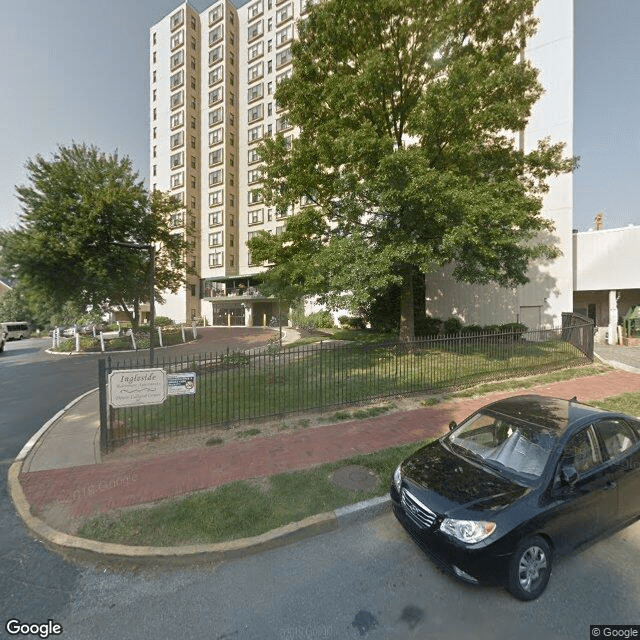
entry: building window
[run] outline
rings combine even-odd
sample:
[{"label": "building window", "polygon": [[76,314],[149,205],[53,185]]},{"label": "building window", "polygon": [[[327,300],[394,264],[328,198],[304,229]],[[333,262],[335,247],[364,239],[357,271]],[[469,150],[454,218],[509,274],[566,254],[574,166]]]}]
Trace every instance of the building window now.
[{"label": "building window", "polygon": [[262,161],[261,160],[261,156],[260,155],[256,149],[250,149],[248,152],[248,163],[251,164]]},{"label": "building window", "polygon": [[191,49],[195,51],[197,48],[197,42],[195,37],[192,37],[191,40]]},{"label": "building window", "polygon": [[217,63],[221,61],[223,57],[223,45],[218,45],[218,46],[210,50],[208,56],[209,66]]},{"label": "building window", "polygon": [[255,100],[259,99],[263,97],[264,89],[264,84],[262,82],[252,86],[248,90],[248,102],[251,102]]},{"label": "building window", "polygon": [[248,212],[248,225],[255,225],[262,224],[264,220],[264,213],[263,209],[256,209]]},{"label": "building window", "polygon": [[276,46],[278,47],[286,43],[291,41],[293,38],[293,25],[288,25],[288,26],[276,32]]},{"label": "building window", "polygon": [[182,8],[170,17],[170,27],[171,31],[173,31],[184,23],[184,11]]},{"label": "building window", "polygon": [[223,127],[218,128],[213,130],[209,132],[209,145],[211,146],[217,144],[221,142],[223,138]]},{"label": "building window", "polygon": [[195,90],[196,88],[196,78],[193,76],[191,76],[190,79],[190,84],[191,88]]},{"label": "building window", "polygon": [[179,152],[174,154],[170,156],[170,165],[171,169],[173,169],[184,165],[184,151]]},{"label": "building window", "polygon": [[263,118],[264,114],[263,104],[259,104],[253,107],[248,110],[248,123],[250,124],[258,120]]},{"label": "building window", "polygon": [[220,164],[223,160],[223,148],[219,148],[209,153],[209,166],[215,166],[216,164]]},{"label": "building window", "polygon": [[276,24],[279,25],[292,17],[293,13],[292,8],[292,4],[290,3],[279,9],[276,13]]},{"label": "building window", "polygon": [[250,170],[248,173],[248,183],[251,184],[258,182],[262,179],[262,174],[260,169],[253,169],[255,170]]},{"label": "building window", "polygon": [[229,154],[229,164],[232,168],[233,167],[235,162],[235,158],[233,154]]},{"label": "building window", "polygon": [[209,234],[209,247],[223,246],[223,231],[218,231]]},{"label": "building window", "polygon": [[222,189],[215,191],[209,193],[209,206],[215,206],[222,205],[223,201],[223,191]]},{"label": "building window", "polygon": [[257,58],[263,55],[264,43],[261,41],[256,44],[252,46],[248,49],[248,62],[251,62]]},{"label": "building window", "polygon": [[196,58],[192,56],[190,58],[190,62],[191,68],[192,70],[196,70]]},{"label": "building window", "polygon": [[230,132],[228,137],[230,146],[235,146],[235,138],[233,132]]},{"label": "building window", "polygon": [[184,220],[184,213],[174,213],[170,215],[170,221],[169,223],[171,228],[175,228],[183,226]]},{"label": "building window", "polygon": [[220,184],[222,184],[223,180],[223,169],[219,169],[209,173],[209,186],[211,187]]},{"label": "building window", "polygon": [[208,101],[209,107],[222,101],[223,97],[223,87],[221,86],[209,92]]},{"label": "building window", "polygon": [[184,143],[184,131],[180,131],[170,137],[170,146],[172,150],[183,145]]},{"label": "building window", "polygon": [[155,31],[152,35],[152,41],[153,45],[156,45],[157,43],[157,35]]},{"label": "building window", "polygon": [[184,172],[178,172],[180,173],[173,174],[170,179],[171,190],[177,188],[184,186]]},{"label": "building window", "polygon": [[248,41],[250,42],[264,33],[264,22],[262,19],[252,24],[248,28]]},{"label": "building window", "polygon": [[170,81],[170,90],[175,90],[184,83],[184,72],[185,71],[181,70],[171,76]]},{"label": "building window", "polygon": [[184,64],[184,50],[181,50],[171,56],[170,61],[170,67],[171,71],[172,71]]},{"label": "building window", "polygon": [[219,267],[223,265],[223,251],[216,251],[218,252],[213,252],[209,254],[209,267],[213,268],[214,267]]},{"label": "building window", "polygon": [[264,9],[263,0],[259,0],[253,4],[248,8],[248,19],[251,20],[257,17],[263,13]]},{"label": "building window", "polygon": [[184,90],[181,90],[176,93],[171,95],[170,101],[170,105],[172,110],[184,105]]},{"label": "building window", "polygon": [[[190,178],[190,184],[191,188],[195,189],[197,185],[197,181],[195,176],[192,175]],[[195,206],[195,198],[193,198],[194,202],[193,206]]]},{"label": "building window", "polygon": [[190,136],[190,145],[192,149],[196,149],[196,137],[194,136]]},{"label": "building window", "polygon": [[156,83],[157,79],[157,71],[154,69],[152,74],[153,82],[154,83]]},{"label": "building window", "polygon": [[213,9],[209,11],[209,24],[210,26],[222,19],[223,15],[223,4],[221,3]]},{"label": "building window", "polygon": [[219,211],[214,211],[209,213],[209,226],[212,227],[222,225],[223,219],[223,214],[221,210],[217,210]]},{"label": "building window", "polygon": [[288,48],[276,54],[276,68],[280,68],[291,61],[291,52],[290,48]]},{"label": "building window", "polygon": [[171,115],[170,120],[170,128],[173,129],[180,127],[184,124],[184,111],[180,111]]},{"label": "building window", "polygon": [[223,79],[223,66],[219,66],[209,72],[209,87],[219,82]]},{"label": "building window", "polygon": [[263,137],[263,125],[259,125],[255,126],[248,129],[248,142],[255,142]]},{"label": "building window", "polygon": [[224,111],[222,106],[221,106],[209,112],[208,118],[209,126],[214,126],[214,125],[222,123],[224,115]]},{"label": "building window", "polygon": [[218,42],[223,39],[223,29],[224,27],[222,23],[209,32],[209,46],[212,46]]},{"label": "building window", "polygon": [[253,189],[248,192],[248,204],[250,205],[257,204],[262,202],[262,193],[261,189]]},{"label": "building window", "polygon": [[283,117],[276,119],[276,133],[278,133],[282,131],[287,130],[292,128],[292,126],[289,122],[285,115]]},{"label": "building window", "polygon": [[234,195],[233,194],[229,194],[229,205],[232,209],[235,205],[234,198]]},{"label": "building window", "polygon": [[183,45],[184,43],[184,31],[181,30],[172,36],[170,40],[170,45],[171,51]]},{"label": "building window", "polygon": [[196,129],[196,118],[193,116],[191,116],[191,121],[190,123],[191,129]]}]

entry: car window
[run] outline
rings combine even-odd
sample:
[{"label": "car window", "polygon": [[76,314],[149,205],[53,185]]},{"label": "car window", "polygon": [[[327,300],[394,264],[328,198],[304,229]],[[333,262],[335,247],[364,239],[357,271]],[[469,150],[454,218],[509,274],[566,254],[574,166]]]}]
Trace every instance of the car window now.
[{"label": "car window", "polygon": [[622,455],[626,451],[635,445],[636,441],[636,436],[634,432],[625,421],[617,419],[605,419],[597,422],[595,426],[604,444],[606,454],[608,458],[614,459]]},{"label": "car window", "polygon": [[562,457],[561,466],[570,465],[574,466],[579,475],[583,475],[592,469],[598,466],[602,461],[600,450],[592,426],[589,426],[572,437],[567,444]]}]

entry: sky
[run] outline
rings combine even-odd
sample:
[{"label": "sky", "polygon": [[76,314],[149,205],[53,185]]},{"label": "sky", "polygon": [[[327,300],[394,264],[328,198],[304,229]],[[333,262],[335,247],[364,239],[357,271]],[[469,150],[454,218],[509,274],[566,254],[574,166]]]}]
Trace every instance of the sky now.
[{"label": "sky", "polygon": [[[39,154],[50,159],[59,146],[79,142],[95,145],[103,151],[129,157],[140,176],[148,186],[149,160],[148,116],[149,104],[149,29],[178,5],[178,0],[34,0],[21,0],[5,4],[0,29],[0,84],[3,93],[0,102],[0,229],[17,225],[20,208],[14,186],[27,183],[26,162]],[[574,152],[581,160],[574,177],[574,229],[587,230],[598,212],[603,212],[605,229],[640,223],[640,119],[637,112],[640,101],[640,38],[636,37],[640,19],[639,0],[575,0],[575,25]],[[213,0],[192,0],[191,5],[201,13]]]}]

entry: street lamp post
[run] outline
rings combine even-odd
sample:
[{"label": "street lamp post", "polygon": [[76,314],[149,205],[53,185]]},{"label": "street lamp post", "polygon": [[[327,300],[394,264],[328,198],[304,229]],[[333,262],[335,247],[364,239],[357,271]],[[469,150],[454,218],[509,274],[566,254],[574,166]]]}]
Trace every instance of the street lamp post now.
[{"label": "street lamp post", "polygon": [[149,355],[150,366],[154,367],[154,349],[153,344],[155,325],[155,306],[154,302],[155,298],[155,245],[152,243],[143,244],[130,242],[112,241],[115,245],[126,247],[136,250],[144,250],[149,251],[150,267],[150,300],[149,323],[150,336]]}]

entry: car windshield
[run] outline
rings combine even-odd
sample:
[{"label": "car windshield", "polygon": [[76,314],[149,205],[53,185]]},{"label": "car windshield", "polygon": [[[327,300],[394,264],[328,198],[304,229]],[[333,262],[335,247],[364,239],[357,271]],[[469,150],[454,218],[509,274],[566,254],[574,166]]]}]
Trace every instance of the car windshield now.
[{"label": "car windshield", "polygon": [[557,442],[556,434],[553,430],[533,424],[512,420],[508,417],[481,411],[472,416],[447,436],[446,440],[457,449],[471,457],[480,460],[488,466],[518,477],[530,484],[542,475],[548,459]]}]

